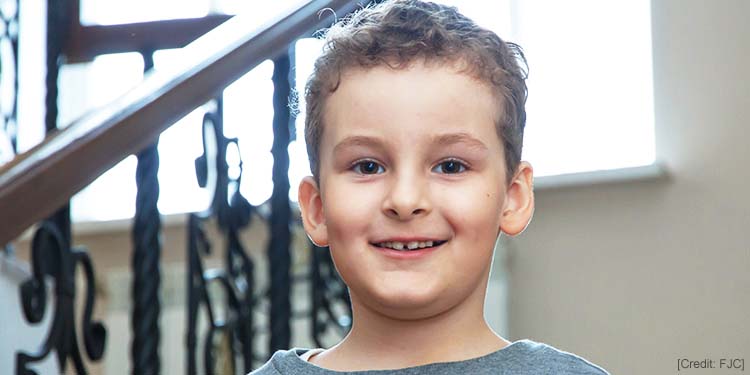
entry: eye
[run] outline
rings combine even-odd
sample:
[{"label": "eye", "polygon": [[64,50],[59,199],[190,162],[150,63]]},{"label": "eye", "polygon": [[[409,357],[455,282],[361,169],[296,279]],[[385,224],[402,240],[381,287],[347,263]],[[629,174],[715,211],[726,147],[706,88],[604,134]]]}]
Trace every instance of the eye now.
[{"label": "eye", "polygon": [[366,175],[384,173],[384,168],[380,164],[374,161],[370,160],[364,160],[354,164],[352,168],[357,173]]},{"label": "eye", "polygon": [[464,172],[467,169],[465,164],[457,160],[450,159],[452,160],[446,160],[440,163],[433,168],[433,172],[441,173],[446,174],[455,174]]}]

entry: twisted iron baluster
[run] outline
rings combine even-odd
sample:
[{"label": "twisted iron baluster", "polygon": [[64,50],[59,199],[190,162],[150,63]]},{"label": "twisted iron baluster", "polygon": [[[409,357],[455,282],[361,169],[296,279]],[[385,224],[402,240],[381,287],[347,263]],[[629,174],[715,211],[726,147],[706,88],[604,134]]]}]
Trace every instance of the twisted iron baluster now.
[{"label": "twisted iron baluster", "polygon": [[45,79],[46,92],[45,99],[46,112],[45,113],[45,122],[46,130],[48,135],[57,129],[58,107],[58,83],[59,67],[61,63],[62,49],[64,41],[67,40],[67,28],[69,17],[67,13],[68,8],[65,1],[55,1],[49,0],[47,3],[47,29],[46,33],[47,43],[47,50],[46,63],[47,73]]},{"label": "twisted iron baluster", "polygon": [[273,81],[274,85],[273,100],[274,115],[273,120],[273,130],[274,136],[272,148],[273,161],[272,177],[274,185],[271,200],[270,231],[271,237],[267,252],[270,273],[270,327],[271,335],[269,343],[269,355],[280,349],[288,349],[291,341],[290,321],[291,317],[291,304],[290,300],[291,286],[290,270],[291,266],[291,256],[290,252],[291,238],[290,224],[291,220],[291,210],[288,196],[290,187],[288,177],[289,161],[288,148],[294,128],[293,118],[288,105],[292,87],[294,87],[294,78],[290,70],[294,55],[294,50],[291,46],[288,52],[274,60]]},{"label": "twisted iron baluster", "polygon": [[[156,374],[160,372],[160,361],[158,353],[160,339],[159,320],[160,308],[159,293],[160,281],[161,219],[157,205],[159,194],[158,171],[159,167],[158,140],[137,154],[136,185],[137,185],[136,208],[132,232],[134,250],[132,258],[133,277],[132,292],[133,303],[132,320],[133,338],[131,349],[133,372],[139,374]],[[144,70],[148,72],[153,66],[152,52],[143,52]]]}]

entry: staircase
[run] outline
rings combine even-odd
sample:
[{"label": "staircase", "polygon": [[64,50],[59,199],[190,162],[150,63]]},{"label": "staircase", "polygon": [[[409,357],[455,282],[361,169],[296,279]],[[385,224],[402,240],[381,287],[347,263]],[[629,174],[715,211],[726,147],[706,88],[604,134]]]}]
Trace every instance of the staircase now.
[{"label": "staircase", "polygon": [[[81,25],[79,0],[49,1],[47,10],[46,135],[43,142],[0,166],[0,242],[3,264],[19,264],[11,249],[25,231],[32,230],[30,265],[0,267],[0,280],[17,280],[3,284],[0,294],[18,286],[17,299],[3,299],[4,303],[22,307],[24,322],[9,322],[10,332],[35,330],[40,338],[37,351],[17,350],[12,364],[0,363],[0,372],[33,373],[34,369],[46,373],[53,353],[58,371],[68,373],[90,373],[86,366],[103,358],[108,342],[122,338],[107,336],[107,327],[91,317],[95,303],[96,266],[85,249],[73,243],[69,202],[71,197],[130,154],[138,157],[136,211],[132,224],[132,340],[130,344],[130,368],[123,372],[146,374],[169,372],[162,366],[159,352],[162,228],[162,218],[157,208],[159,155],[157,148],[159,134],[196,108],[211,104],[203,119],[204,155],[195,160],[197,181],[204,187],[213,187],[212,205],[204,211],[190,214],[186,220],[185,313],[187,323],[183,339],[168,338],[184,347],[186,373],[246,373],[260,366],[276,350],[290,348],[292,321],[307,318],[311,323],[310,338],[320,347],[324,336],[332,327],[339,336],[348,330],[347,312],[336,312],[333,305],[348,305],[348,297],[327,253],[310,244],[309,273],[295,280],[290,274],[291,254],[295,216],[288,195],[290,125],[295,119],[288,106],[293,80],[295,39],[311,37],[313,32],[360,7],[362,2],[339,0],[314,0],[305,2],[256,28],[249,15],[210,15],[203,18],[159,21],[122,25]],[[273,123],[274,190],[268,207],[253,207],[233,187],[241,177],[228,174],[227,149],[238,142],[223,133],[223,89],[269,58],[274,62]],[[58,122],[58,75],[62,65],[88,61],[101,54],[136,51],[144,57],[145,80],[127,94],[63,127]],[[257,282],[256,265],[243,243],[242,232],[251,229],[254,221],[263,221],[269,230],[266,251],[269,286],[263,287]],[[186,57],[182,66],[170,71],[152,71],[154,51],[182,47]],[[291,290],[295,283],[309,286],[310,309],[301,314],[292,313]],[[213,246],[207,227],[213,226],[221,236],[222,266],[207,268],[204,259]],[[14,106],[2,123],[14,148],[16,111]],[[17,52],[12,57],[18,67],[17,49],[24,36],[5,32]],[[226,297],[219,305],[210,295],[218,287]],[[2,348],[14,347],[4,328]],[[261,324],[253,320],[259,310],[269,318]],[[47,329],[39,336],[39,326],[25,329],[26,324],[40,324]],[[5,24],[18,21],[18,11]],[[264,332],[268,342],[257,343]]]}]

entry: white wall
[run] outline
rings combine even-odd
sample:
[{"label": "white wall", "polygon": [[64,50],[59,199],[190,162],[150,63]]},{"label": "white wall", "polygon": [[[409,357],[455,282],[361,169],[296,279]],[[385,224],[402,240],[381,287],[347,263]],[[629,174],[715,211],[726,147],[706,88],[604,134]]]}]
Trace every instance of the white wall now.
[{"label": "white wall", "polygon": [[[700,360],[739,357],[747,359],[750,352],[750,200],[747,195],[750,178],[750,153],[747,140],[750,110],[750,0],[652,0],[657,159],[667,166],[670,176],[668,180],[538,191],[534,218],[526,233],[512,240],[509,247],[510,330],[512,339],[531,337],[579,354],[617,374],[675,374],[679,357]],[[704,373],[725,373],[718,369]]]},{"label": "white wall", "polygon": [[[21,301],[19,293],[19,286],[30,276],[29,269],[26,265],[9,258],[0,250],[0,300],[2,304],[0,310],[0,374],[14,374],[16,370],[16,354],[20,351],[30,354],[36,353],[46,338],[53,313],[54,307],[51,299],[47,302],[44,318],[38,324],[30,325],[23,316]],[[31,365],[30,369],[42,374],[51,374],[59,372],[55,354],[47,356],[44,360]],[[47,288],[48,295],[54,294],[53,288]]]}]

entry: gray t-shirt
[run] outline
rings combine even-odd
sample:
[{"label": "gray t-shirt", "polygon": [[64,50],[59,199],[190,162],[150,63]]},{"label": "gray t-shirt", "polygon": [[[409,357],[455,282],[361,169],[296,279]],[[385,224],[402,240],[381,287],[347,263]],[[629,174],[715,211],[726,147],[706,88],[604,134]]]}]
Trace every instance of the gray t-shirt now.
[{"label": "gray t-shirt", "polygon": [[314,375],[354,374],[361,375],[407,375],[428,374],[433,375],[456,374],[470,374],[475,375],[490,374],[517,375],[532,374],[609,375],[605,370],[573,354],[561,351],[551,346],[529,340],[519,340],[504,348],[481,357],[460,361],[435,363],[413,367],[391,370],[378,370],[347,372],[333,371],[319,367],[299,357],[310,349],[295,348],[285,351],[280,350],[273,354],[272,358],[260,368],[252,372],[251,375],[295,375],[299,374]]}]

